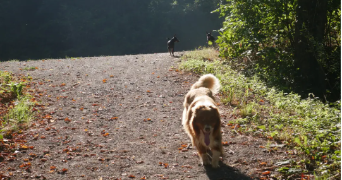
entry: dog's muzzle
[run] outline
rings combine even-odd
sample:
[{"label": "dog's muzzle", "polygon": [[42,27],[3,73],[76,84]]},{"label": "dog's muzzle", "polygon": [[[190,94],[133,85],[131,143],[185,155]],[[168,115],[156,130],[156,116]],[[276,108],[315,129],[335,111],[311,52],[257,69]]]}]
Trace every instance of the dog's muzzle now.
[{"label": "dog's muzzle", "polygon": [[208,132],[206,128],[205,130],[207,131],[203,131],[204,137],[204,141],[207,146],[209,146],[210,142],[210,128]]}]

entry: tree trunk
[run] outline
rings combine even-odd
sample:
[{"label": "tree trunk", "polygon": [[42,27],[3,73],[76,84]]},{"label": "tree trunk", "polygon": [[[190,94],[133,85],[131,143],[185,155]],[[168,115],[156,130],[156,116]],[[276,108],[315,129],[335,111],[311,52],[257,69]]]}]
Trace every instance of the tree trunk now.
[{"label": "tree trunk", "polygon": [[303,93],[313,93],[317,97],[324,98],[326,87],[325,74],[318,61],[319,59],[319,53],[324,53],[319,51],[318,47],[322,45],[324,38],[324,31],[327,20],[327,0],[298,0],[298,6],[296,12],[297,17],[295,27],[295,40],[294,51],[295,65],[298,69],[299,81],[298,81],[301,86],[304,87]]}]

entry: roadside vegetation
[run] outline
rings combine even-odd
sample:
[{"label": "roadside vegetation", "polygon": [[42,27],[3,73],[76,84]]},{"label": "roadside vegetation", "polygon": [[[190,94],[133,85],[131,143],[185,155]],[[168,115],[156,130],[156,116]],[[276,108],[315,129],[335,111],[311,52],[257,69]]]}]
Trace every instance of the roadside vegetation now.
[{"label": "roadside vegetation", "polygon": [[[314,175],[316,179],[338,179],[341,175],[341,162],[340,158],[341,154],[340,150],[341,142],[340,120],[341,118],[340,101],[328,104],[322,102],[312,94],[308,94],[306,99],[295,93],[285,93],[277,88],[273,87],[269,87],[256,75],[248,77],[244,75],[244,65],[232,60],[224,59],[219,58],[219,52],[212,48],[203,48],[203,49],[192,51],[184,54],[180,69],[187,71],[191,71],[200,74],[205,74],[210,73],[219,78],[222,84],[221,95],[221,101],[226,105],[230,106],[234,109],[233,114],[235,118],[227,124],[238,127],[237,133],[240,132],[253,136],[266,138],[270,141],[275,141],[281,146],[286,146],[289,150],[289,154],[295,155],[297,151],[301,160],[295,162],[290,160],[287,166],[277,169],[282,175],[282,178],[287,178],[300,173],[302,177],[306,174]],[[278,147],[268,147],[268,151],[276,151]]]},{"label": "roadside vegetation", "polygon": [[341,81],[340,77],[341,69],[341,1],[335,0],[316,0],[256,1],[232,0],[224,0],[215,12],[220,13],[220,16],[225,18],[222,28],[218,30],[220,34],[216,42],[219,47],[220,57],[231,60],[245,69],[244,74],[247,76],[252,76],[258,73],[258,77],[271,86],[277,87],[285,92],[295,92],[306,98],[312,93],[323,101],[328,101],[332,102],[341,99]]},{"label": "roadside vegetation", "polygon": [[5,71],[0,71],[0,150],[1,150],[8,146],[4,143],[4,139],[12,139],[15,134],[20,134],[23,129],[27,128],[29,124],[33,117],[34,112],[33,105],[35,105],[36,101],[28,92],[30,85],[29,83],[32,77],[27,76],[23,76],[15,75],[9,72]]}]

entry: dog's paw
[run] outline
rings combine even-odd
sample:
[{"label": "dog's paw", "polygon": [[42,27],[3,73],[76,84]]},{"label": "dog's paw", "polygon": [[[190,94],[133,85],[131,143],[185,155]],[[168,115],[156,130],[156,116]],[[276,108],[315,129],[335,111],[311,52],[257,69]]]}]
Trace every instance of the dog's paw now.
[{"label": "dog's paw", "polygon": [[219,168],[220,166],[219,165],[219,161],[217,160],[213,160],[212,163],[212,167],[215,168]]},{"label": "dog's paw", "polygon": [[213,151],[212,162],[212,167],[214,168],[218,168],[219,166],[220,154],[222,154],[218,151]]}]

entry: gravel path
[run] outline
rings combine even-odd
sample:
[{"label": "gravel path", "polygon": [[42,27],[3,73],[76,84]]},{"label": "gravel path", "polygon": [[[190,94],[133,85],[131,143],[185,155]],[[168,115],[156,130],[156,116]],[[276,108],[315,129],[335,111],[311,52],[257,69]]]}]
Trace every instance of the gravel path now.
[{"label": "gravel path", "polygon": [[[229,145],[224,147],[225,155],[219,169],[200,166],[196,149],[182,150],[182,146],[191,142],[183,130],[181,125],[182,105],[184,96],[199,76],[194,74],[182,72],[177,70],[180,57],[170,57],[167,53],[156,54],[79,58],[43,60],[22,62],[0,62],[0,69],[10,71],[17,74],[28,74],[33,77],[33,93],[38,96],[44,106],[40,108],[41,116],[34,121],[32,127],[25,133],[27,142],[34,149],[24,150],[18,150],[16,160],[2,162],[0,169],[6,173],[13,172],[12,179],[32,178],[41,179],[148,179],[228,179],[233,180],[252,179],[261,175],[273,166],[273,163],[285,158],[284,152],[278,150],[276,154],[266,151],[260,146],[266,146],[267,142],[261,139],[235,134],[231,131],[231,127],[226,125],[232,116],[232,108],[220,106],[223,124],[223,138]],[[29,169],[19,166],[28,162],[32,163]],[[35,70],[24,70],[35,66]],[[266,161],[267,165],[259,165]]]}]

